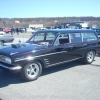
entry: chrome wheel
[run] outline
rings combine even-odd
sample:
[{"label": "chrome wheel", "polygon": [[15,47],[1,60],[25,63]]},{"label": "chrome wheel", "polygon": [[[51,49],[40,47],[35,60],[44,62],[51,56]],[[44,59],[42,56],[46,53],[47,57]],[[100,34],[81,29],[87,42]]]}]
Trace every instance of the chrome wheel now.
[{"label": "chrome wheel", "polygon": [[37,61],[35,61],[27,63],[25,66],[24,65],[21,71],[21,76],[27,81],[31,81],[35,80],[41,75],[42,71],[42,67],[41,63]]},{"label": "chrome wheel", "polygon": [[91,51],[87,53],[87,60],[88,62],[92,62],[94,58],[94,53],[95,52]]},{"label": "chrome wheel", "polygon": [[95,56],[95,51],[93,50],[89,50],[91,51],[88,51],[85,55],[83,59],[83,62],[87,64],[91,64],[94,60]]},{"label": "chrome wheel", "polygon": [[39,73],[39,66],[37,64],[34,63],[30,64],[27,68],[27,75],[31,78],[35,78]]}]

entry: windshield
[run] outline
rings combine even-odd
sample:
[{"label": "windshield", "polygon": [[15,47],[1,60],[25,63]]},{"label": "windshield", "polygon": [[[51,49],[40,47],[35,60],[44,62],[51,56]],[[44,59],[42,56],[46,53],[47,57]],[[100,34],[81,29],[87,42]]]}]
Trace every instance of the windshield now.
[{"label": "windshield", "polygon": [[33,35],[27,42],[31,43],[44,44],[48,44],[48,45],[52,44],[57,35],[57,33],[53,32],[37,32],[34,34]]}]

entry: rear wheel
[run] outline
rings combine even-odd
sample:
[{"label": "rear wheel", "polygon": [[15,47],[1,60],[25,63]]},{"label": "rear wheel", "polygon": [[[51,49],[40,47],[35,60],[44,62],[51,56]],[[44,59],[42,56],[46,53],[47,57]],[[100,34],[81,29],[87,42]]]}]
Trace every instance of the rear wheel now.
[{"label": "rear wheel", "polygon": [[84,62],[88,64],[91,64],[93,62],[95,55],[95,51],[91,50],[87,52],[84,58]]},{"label": "rear wheel", "polygon": [[28,64],[23,67],[21,73],[22,77],[27,81],[32,81],[36,79],[41,75],[42,71],[42,67],[40,63],[36,61],[33,62]]}]

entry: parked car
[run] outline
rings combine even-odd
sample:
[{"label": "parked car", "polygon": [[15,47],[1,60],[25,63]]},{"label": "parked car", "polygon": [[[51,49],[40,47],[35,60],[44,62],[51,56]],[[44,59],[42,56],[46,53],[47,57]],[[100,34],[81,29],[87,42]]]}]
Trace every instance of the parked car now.
[{"label": "parked car", "polygon": [[0,30],[0,35],[2,35],[7,34],[5,32],[1,31]]},{"label": "parked car", "polygon": [[22,32],[21,33],[25,32],[25,28],[18,28],[18,32]]},{"label": "parked car", "polygon": [[26,31],[31,33],[34,32],[35,32],[35,30],[31,28],[26,28]]},{"label": "parked car", "polygon": [[91,28],[96,31],[97,35],[99,38],[100,40],[100,28]]},{"label": "parked car", "polygon": [[87,64],[91,64],[94,60],[95,55],[100,52],[100,41],[97,36],[97,35],[94,30],[74,29],[53,29],[51,30],[42,30],[38,31],[31,36],[25,43],[13,44],[10,46],[3,46],[0,50],[0,68],[5,69],[7,69],[13,72],[20,72],[22,77],[26,80],[29,81],[35,80],[36,79],[41,75],[43,68],[46,68],[58,65],[65,63],[74,61],[80,59],[85,63]]},{"label": "parked car", "polygon": [[0,35],[4,35],[5,33],[3,30],[3,28],[0,28]]},{"label": "parked car", "polygon": [[3,28],[3,31],[6,33],[11,33],[11,28]]},{"label": "parked car", "polygon": [[0,47],[2,44],[3,46],[5,42],[6,43],[13,42],[14,38],[13,36],[2,35],[1,33],[0,38]]}]

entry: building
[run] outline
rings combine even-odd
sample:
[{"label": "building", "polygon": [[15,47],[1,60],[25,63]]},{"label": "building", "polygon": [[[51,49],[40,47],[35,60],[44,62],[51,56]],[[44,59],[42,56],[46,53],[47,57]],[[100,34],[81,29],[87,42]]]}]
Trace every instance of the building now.
[{"label": "building", "polygon": [[84,28],[88,27],[88,23],[84,22],[85,23],[81,23],[81,26]]},{"label": "building", "polygon": [[24,25],[23,27],[32,28],[30,27],[35,28],[33,27],[38,28],[42,28],[43,26],[43,24],[26,24],[28,25]]},{"label": "building", "polygon": [[15,23],[19,23],[21,22],[16,20]]}]

